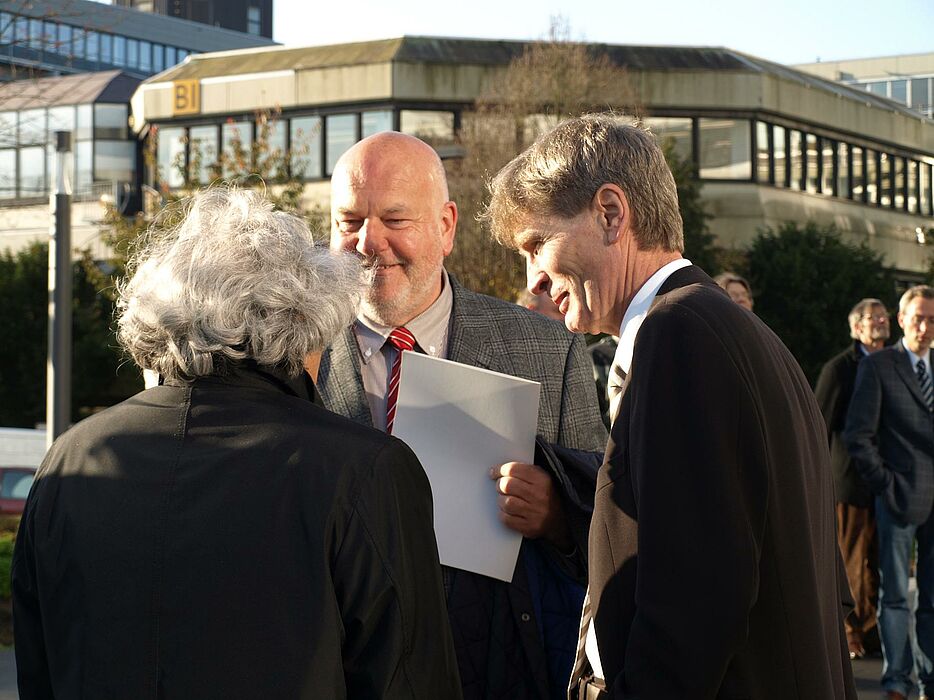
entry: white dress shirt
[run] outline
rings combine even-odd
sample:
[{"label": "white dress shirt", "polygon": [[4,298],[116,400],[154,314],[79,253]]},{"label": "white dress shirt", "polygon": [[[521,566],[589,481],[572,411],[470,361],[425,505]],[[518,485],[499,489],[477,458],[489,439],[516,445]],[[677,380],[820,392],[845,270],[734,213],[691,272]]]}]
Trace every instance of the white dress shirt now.
[{"label": "white dress shirt", "polygon": [[[619,331],[620,340],[614,358],[613,365],[618,367],[627,375],[631,367],[635,341],[639,330],[656,296],[658,291],[671,274],[680,269],[692,265],[690,261],[684,258],[680,258],[665,265],[653,274],[640,288],[628,306]],[[595,676],[605,680],[592,620],[587,631],[585,646],[585,652]],[[621,392],[613,401],[610,408],[611,420],[615,420],[622,397]],[[611,367],[611,377],[614,372]]]}]

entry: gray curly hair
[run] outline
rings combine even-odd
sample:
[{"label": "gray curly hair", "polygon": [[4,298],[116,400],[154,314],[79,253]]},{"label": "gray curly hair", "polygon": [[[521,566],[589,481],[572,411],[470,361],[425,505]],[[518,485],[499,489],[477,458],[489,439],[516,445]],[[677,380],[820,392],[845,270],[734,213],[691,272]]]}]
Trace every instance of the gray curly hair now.
[{"label": "gray curly hair", "polygon": [[163,228],[157,221],[128,265],[128,279],[118,286],[117,339],[139,366],[168,378],[190,381],[198,377],[226,373],[230,365],[245,360],[283,369],[295,377],[301,372],[306,355],[325,349],[333,337],[353,321],[365,282],[361,265],[353,256],[332,253],[326,247],[316,247],[306,224],[298,216],[275,210],[270,202],[255,192],[229,187],[216,187],[199,192],[159,218],[181,218],[180,223]]}]

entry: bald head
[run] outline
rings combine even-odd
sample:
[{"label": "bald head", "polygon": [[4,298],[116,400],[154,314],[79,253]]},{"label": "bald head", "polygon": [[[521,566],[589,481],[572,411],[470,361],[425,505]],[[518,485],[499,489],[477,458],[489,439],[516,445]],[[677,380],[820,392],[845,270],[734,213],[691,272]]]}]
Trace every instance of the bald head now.
[{"label": "bald head", "polygon": [[381,132],[359,142],[343,154],[335,166],[331,180],[331,248],[357,252],[373,272],[374,281],[363,303],[363,314],[380,323],[391,326],[403,325],[429,307],[441,293],[443,260],[452,250],[457,217],[456,205],[448,199],[448,190],[443,164],[434,149],[418,139],[396,132]]},{"label": "bald head", "polygon": [[335,181],[348,180],[355,185],[369,180],[382,181],[388,178],[406,177],[411,180],[418,179],[423,180],[420,184],[440,201],[448,201],[449,195],[446,174],[441,159],[433,148],[418,138],[397,132],[387,131],[370,136],[358,142],[342,155],[335,166],[331,180],[333,189]]}]

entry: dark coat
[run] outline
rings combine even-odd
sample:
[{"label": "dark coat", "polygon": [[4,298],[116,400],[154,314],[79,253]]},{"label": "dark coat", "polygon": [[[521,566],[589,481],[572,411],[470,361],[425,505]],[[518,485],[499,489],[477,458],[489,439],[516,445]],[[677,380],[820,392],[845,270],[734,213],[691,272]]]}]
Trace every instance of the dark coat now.
[{"label": "dark coat", "polygon": [[845,429],[845,440],[856,467],[873,492],[883,496],[889,509],[905,523],[922,524],[928,520],[934,501],[934,425],[931,412],[925,404],[910,357],[901,342],[867,357],[860,362]]},{"label": "dark coat", "polygon": [[[582,590],[574,607],[573,620],[558,637],[546,638],[540,615],[542,601],[536,596],[541,576],[530,580],[528,567],[534,565],[555,580],[576,572],[582,584],[587,569],[582,557],[566,562],[544,542],[524,540],[513,582],[509,584],[468,572],[455,571],[447,604],[466,698],[552,698],[563,694],[573,658]],[[580,450],[602,453],[606,434],[599,415],[594,382],[582,337],[572,335],[559,323],[512,304],[466,290],[451,276],[453,303],[449,328],[447,358],[454,361],[542,382],[537,433],[546,442]],[[359,354],[353,332],[348,329],[323,355],[318,384],[327,407],[368,426],[372,421],[360,374]],[[585,553],[596,474],[567,474],[559,460],[540,465],[551,470],[560,488],[569,525],[581,552]],[[565,669],[549,667],[549,657],[554,647],[567,648]]]},{"label": "dark coat", "polygon": [[843,434],[848,410],[854,387],[859,361],[864,355],[858,340],[851,347],[835,356],[823,366],[816,385],[815,394],[827,427],[836,497],[837,502],[844,503],[865,508],[872,504],[873,495],[868,486],[859,474],[847,449]]},{"label": "dark coat", "polygon": [[356,425],[313,404],[311,381],[289,380],[270,371],[244,367],[230,375],[152,388],[76,425],[57,440],[40,469],[25,510],[13,562],[14,633],[21,700],[84,698],[244,698],[458,698],[460,687],[444,605],[428,481],[416,458],[401,441]]},{"label": "dark coat", "polygon": [[834,529],[833,492],[825,428],[810,387],[790,352],[758,317],[734,304],[700,269],[692,266],[674,272],[662,286],[637,336],[631,368],[598,481],[590,540],[590,593],[599,652],[611,697],[618,699],[842,700],[856,697],[844,633],[841,591],[845,585]]}]

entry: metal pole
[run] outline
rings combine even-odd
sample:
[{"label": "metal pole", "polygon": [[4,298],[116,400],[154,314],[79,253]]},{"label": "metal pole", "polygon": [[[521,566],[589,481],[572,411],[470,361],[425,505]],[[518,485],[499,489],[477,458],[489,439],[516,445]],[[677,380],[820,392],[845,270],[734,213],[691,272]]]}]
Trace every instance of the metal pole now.
[{"label": "metal pole", "polygon": [[71,254],[71,186],[70,178],[71,132],[55,131],[56,160],[56,169],[54,182],[50,196],[51,226],[49,248],[49,306],[48,310],[49,328],[47,372],[47,446],[67,429],[71,422],[72,317],[73,277]]}]

